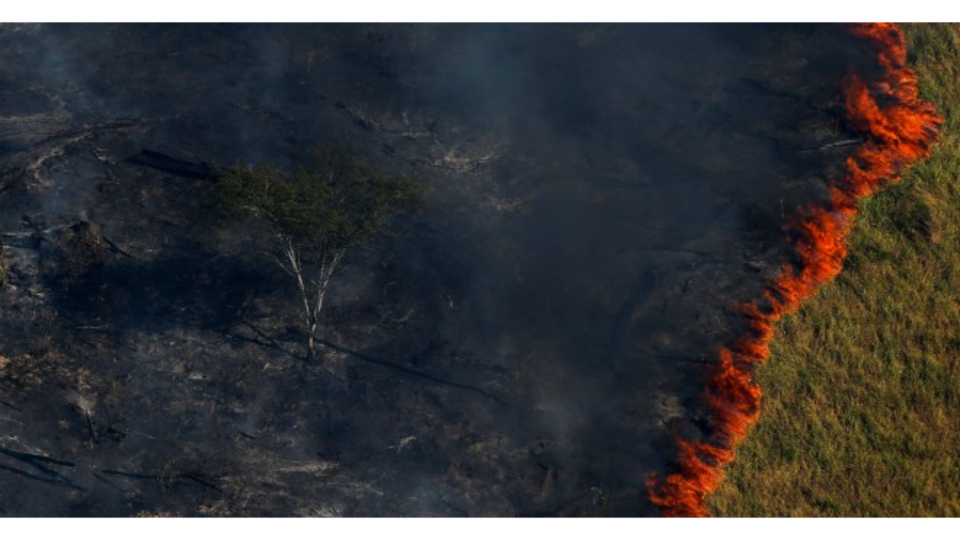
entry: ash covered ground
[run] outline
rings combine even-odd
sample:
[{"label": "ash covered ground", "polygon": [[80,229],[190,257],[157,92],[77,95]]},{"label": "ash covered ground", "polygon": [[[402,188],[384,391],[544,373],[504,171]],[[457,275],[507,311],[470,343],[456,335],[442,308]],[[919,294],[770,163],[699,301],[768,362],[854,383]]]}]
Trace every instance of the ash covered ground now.
[{"label": "ash covered ground", "polygon": [[[238,516],[626,516],[654,514],[642,487],[648,473],[662,472],[676,452],[674,438],[703,426],[698,398],[716,347],[741,333],[731,308],[753,297],[790,257],[783,221],[801,205],[824,197],[824,179],[835,173],[855,142],[841,122],[841,79],[871,54],[840,26],[603,25],[7,25],[0,27],[0,235],[7,269],[0,311],[0,516],[126,516],[147,514]],[[274,239],[257,223],[223,221],[204,207],[208,181],[175,175],[136,163],[143,148],[191,162],[220,164],[297,163],[311,146],[344,142],[384,170],[413,176],[427,188],[426,210],[393,223],[394,235],[351,253],[329,296],[323,358],[306,362],[294,284],[266,255]]]}]

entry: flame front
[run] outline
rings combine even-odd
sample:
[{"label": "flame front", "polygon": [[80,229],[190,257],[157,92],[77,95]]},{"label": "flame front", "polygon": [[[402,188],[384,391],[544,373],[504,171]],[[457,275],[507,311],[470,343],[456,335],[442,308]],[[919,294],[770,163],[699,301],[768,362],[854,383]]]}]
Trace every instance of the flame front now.
[{"label": "flame front", "polygon": [[888,181],[898,181],[899,171],[929,156],[943,120],[932,105],[920,99],[916,75],[906,65],[906,47],[902,33],[893,23],[853,25],[852,32],[877,47],[876,61],[883,74],[869,85],[853,74],[844,81],[844,98],[848,123],[863,134],[864,142],[846,161],[845,175],[831,183],[829,200],[823,205],[803,209],[790,225],[795,241],[796,261],[783,267],[774,282],[767,287],[758,299],[740,308],[750,330],[732,344],[720,350],[717,366],[706,384],[705,403],[711,419],[711,434],[701,441],[679,440],[679,458],[675,471],[662,479],[651,475],[646,484],[649,495],[664,516],[702,517],[707,515],[705,498],[716,490],[723,477],[723,467],[734,460],[735,450],[759,417],[762,391],[753,378],[754,370],[767,360],[776,322],[813,296],[819,287],[839,275],[847,250],[845,238],[858,211],[858,199],[871,196]]}]

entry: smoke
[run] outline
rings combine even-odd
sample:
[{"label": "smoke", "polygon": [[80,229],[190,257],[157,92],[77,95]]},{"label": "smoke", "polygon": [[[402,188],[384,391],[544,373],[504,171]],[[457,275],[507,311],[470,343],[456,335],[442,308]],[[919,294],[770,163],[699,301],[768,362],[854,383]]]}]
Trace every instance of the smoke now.
[{"label": "smoke", "polygon": [[[94,220],[126,255],[116,254],[96,286],[98,312],[123,344],[85,352],[92,364],[124,380],[125,442],[96,452],[70,447],[82,458],[142,471],[213,455],[230,461],[250,507],[233,500],[245,513],[277,513],[318,500],[346,514],[518,514],[629,515],[653,511],[642,490],[646,475],[669,459],[676,418],[696,415],[706,354],[717,343],[734,341],[742,323],[726,311],[730,304],[756,298],[789,255],[780,227],[785,217],[825,194],[824,172],[842,165],[850,146],[829,147],[839,136],[834,122],[842,75],[863,56],[843,30],[825,26],[583,25],[90,25],[42,27],[29,39],[4,35],[2,78],[23,95],[6,108],[26,112],[30,88],[42,88],[67,113],[66,130],[127,117],[139,122],[125,131],[102,131],[72,144],[44,166],[52,185],[38,187],[24,200],[0,200],[6,220],[31,211]],[[284,339],[290,285],[256,264],[258,230],[221,230],[196,216],[199,187],[124,162],[145,146],[184,159],[217,163],[295,162],[309,145],[330,142],[348,142],[367,160],[416,177],[429,188],[425,213],[396,224],[396,235],[355,254],[332,291],[329,338],[360,355],[333,354],[323,367],[293,368]],[[272,475],[276,461],[314,459],[337,460],[336,479]],[[122,513],[130,491],[104,492],[99,511]],[[250,338],[248,304],[254,321],[273,332]],[[40,440],[51,440],[45,418],[34,423]],[[62,318],[88,311],[58,304]],[[401,452],[396,445],[412,436],[418,442]],[[57,513],[55,497],[43,511]]]}]

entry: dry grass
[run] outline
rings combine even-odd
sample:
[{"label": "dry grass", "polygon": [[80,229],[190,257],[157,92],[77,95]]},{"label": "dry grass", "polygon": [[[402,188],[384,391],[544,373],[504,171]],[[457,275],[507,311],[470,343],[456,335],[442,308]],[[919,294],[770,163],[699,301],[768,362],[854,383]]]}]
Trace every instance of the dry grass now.
[{"label": "dry grass", "polygon": [[941,143],[932,159],[905,173],[904,181],[866,202],[851,239],[851,255],[843,274],[797,314],[780,324],[770,364],[758,374],[765,393],[763,417],[732,465],[720,490],[709,500],[713,516],[960,516],[960,243],[960,24],[906,25],[913,64],[920,75],[922,91],[948,117]]}]

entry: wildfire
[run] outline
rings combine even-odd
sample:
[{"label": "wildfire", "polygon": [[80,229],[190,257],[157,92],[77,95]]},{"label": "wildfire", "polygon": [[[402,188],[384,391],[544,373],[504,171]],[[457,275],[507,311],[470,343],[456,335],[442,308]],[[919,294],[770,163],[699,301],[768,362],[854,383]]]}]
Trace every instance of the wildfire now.
[{"label": "wildfire", "polygon": [[774,282],[767,287],[758,299],[740,308],[750,330],[732,344],[720,350],[717,367],[708,380],[704,399],[711,418],[711,433],[702,441],[679,440],[679,458],[675,472],[661,479],[651,475],[646,484],[649,495],[664,516],[706,517],[705,498],[716,490],[723,477],[723,467],[735,459],[735,450],[759,417],[762,391],[753,378],[753,371],[768,358],[775,323],[814,295],[818,287],[838,276],[847,252],[845,238],[858,211],[857,199],[871,196],[888,181],[898,181],[898,171],[929,156],[943,120],[932,105],[920,99],[916,76],[906,65],[906,47],[902,33],[893,23],[853,25],[852,32],[877,48],[876,62],[883,74],[869,85],[853,74],[844,81],[844,98],[848,123],[863,134],[865,141],[847,160],[845,175],[831,182],[829,199],[824,205],[806,208],[789,224],[795,239],[796,261],[783,267]]}]

